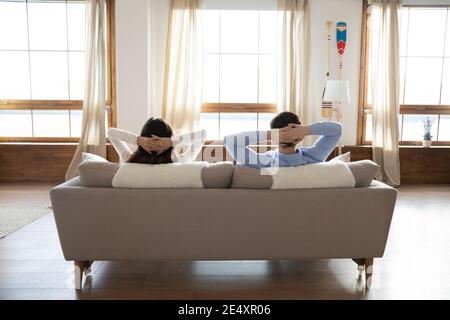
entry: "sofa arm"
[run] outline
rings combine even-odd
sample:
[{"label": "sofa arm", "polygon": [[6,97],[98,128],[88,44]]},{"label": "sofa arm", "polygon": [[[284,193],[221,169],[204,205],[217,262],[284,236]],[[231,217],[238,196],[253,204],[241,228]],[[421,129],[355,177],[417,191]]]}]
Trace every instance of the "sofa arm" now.
[{"label": "sofa arm", "polygon": [[82,185],[78,176],[77,176],[60,184],[53,188],[51,190],[63,188],[74,187],[82,187]]}]

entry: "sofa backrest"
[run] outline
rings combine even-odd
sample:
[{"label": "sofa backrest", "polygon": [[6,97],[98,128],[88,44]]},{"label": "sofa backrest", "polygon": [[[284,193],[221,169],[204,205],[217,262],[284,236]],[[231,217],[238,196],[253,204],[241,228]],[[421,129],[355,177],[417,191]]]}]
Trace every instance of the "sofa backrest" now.
[{"label": "sofa backrest", "polygon": [[[102,161],[85,160],[79,166],[80,185],[87,187],[113,187],[113,179],[122,164]],[[201,174],[201,178],[204,188],[230,188],[232,180],[234,169],[233,163],[229,162],[218,162],[216,163],[210,163],[203,167]]]},{"label": "sofa backrest", "polygon": [[[224,162],[210,163],[204,167],[201,173],[201,178],[204,188],[214,188],[253,189],[271,189],[273,184],[273,177],[269,175],[261,175],[260,169],[253,169],[238,165],[234,166],[232,162]],[[112,187],[112,182],[115,175],[120,168],[120,164],[110,162],[90,160],[86,160],[79,165],[80,183],[86,187]],[[355,187],[368,187],[376,175],[379,171],[379,166],[369,160],[358,161],[346,163],[355,180]]]}]

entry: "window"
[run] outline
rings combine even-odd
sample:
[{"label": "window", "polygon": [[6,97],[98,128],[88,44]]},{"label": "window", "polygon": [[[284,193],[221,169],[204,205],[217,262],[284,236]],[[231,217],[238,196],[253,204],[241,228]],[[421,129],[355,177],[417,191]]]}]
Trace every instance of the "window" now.
[{"label": "window", "polygon": [[276,25],[277,21],[276,11],[238,10],[203,10],[204,36],[204,61],[203,104],[201,120],[202,127],[208,130],[208,140],[221,140],[225,135],[238,131],[247,130],[268,129],[270,119],[276,110]]},{"label": "window", "polygon": [[[423,131],[423,121],[427,119],[433,121],[432,132],[434,144],[450,145],[450,65],[450,10],[446,7],[404,7],[399,11],[400,35],[400,116],[399,123],[401,144],[419,144],[422,139]],[[370,85],[362,85],[363,94],[368,98],[362,100],[362,110],[361,114],[362,126],[361,134],[359,138],[361,143],[369,143],[372,138],[372,118],[370,112],[371,96]],[[370,30],[366,28],[368,37],[370,37]],[[362,83],[371,81],[362,79]],[[370,73],[370,68],[365,71]],[[366,55],[366,66],[368,60]],[[364,78],[369,79],[370,75]]]},{"label": "window", "polygon": [[[58,1],[40,0],[0,0],[0,141],[76,141],[81,135],[82,102],[84,95],[84,52],[85,30],[85,2],[81,0],[62,0]],[[107,93],[110,110],[107,115],[108,122],[113,123],[113,86],[111,72],[113,60],[111,52],[113,27],[110,19],[113,1],[107,1],[107,29],[108,83]]]}]

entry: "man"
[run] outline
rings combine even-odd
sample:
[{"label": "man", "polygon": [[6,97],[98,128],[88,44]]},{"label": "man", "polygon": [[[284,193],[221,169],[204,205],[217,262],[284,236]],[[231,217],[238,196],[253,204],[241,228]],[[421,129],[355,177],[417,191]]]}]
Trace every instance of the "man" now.
[{"label": "man", "polygon": [[[299,118],[296,114],[289,112],[282,112],[272,119],[270,125],[272,130],[268,131],[261,131],[245,132],[231,135],[224,137],[224,143],[227,150],[232,156],[238,164],[254,168],[281,167],[292,167],[321,162],[325,161],[334,149],[341,136],[342,130],[341,124],[332,122],[320,122],[309,125],[301,125]],[[278,149],[260,153],[254,151],[249,146],[260,142],[271,141],[278,144]],[[298,148],[297,146],[307,135],[319,135],[321,136],[312,147],[302,147]]]}]

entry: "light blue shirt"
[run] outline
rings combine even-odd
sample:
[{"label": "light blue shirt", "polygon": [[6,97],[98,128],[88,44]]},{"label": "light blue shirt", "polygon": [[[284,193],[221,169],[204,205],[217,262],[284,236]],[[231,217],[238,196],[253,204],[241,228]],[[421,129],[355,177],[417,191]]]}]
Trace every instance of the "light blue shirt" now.
[{"label": "light blue shirt", "polygon": [[285,154],[275,150],[268,151],[263,153],[259,153],[250,148],[249,145],[254,145],[261,141],[267,141],[266,131],[258,131],[244,132],[227,136],[224,139],[224,143],[227,150],[232,156],[238,164],[253,168],[282,167],[292,167],[321,162],[325,161],[335,148],[342,134],[342,127],[340,123],[330,122],[319,122],[310,125],[311,131],[311,135],[317,135],[321,136],[312,147],[301,147],[296,149],[296,153],[290,154]]}]

